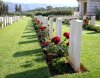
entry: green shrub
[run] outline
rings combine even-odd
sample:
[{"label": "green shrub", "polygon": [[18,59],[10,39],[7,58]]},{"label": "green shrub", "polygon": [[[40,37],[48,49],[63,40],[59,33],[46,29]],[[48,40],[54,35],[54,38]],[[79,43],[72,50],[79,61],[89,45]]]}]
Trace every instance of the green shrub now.
[{"label": "green shrub", "polygon": [[64,24],[68,24],[69,26],[69,22],[70,20],[69,19],[65,19],[65,20],[61,22]]},{"label": "green shrub", "polygon": [[97,9],[96,12],[96,19],[100,20],[100,9]]},{"label": "green shrub", "polygon": [[56,21],[56,17],[54,17],[53,19],[54,23]]},{"label": "green shrub", "polygon": [[72,15],[73,13],[73,11],[71,10],[57,10],[59,11],[51,10],[53,11],[42,12],[38,12],[34,15],[41,15],[45,16],[52,15]]},{"label": "green shrub", "polygon": [[100,27],[98,26],[96,26],[88,24],[86,25],[85,23],[83,26],[84,30],[85,29],[93,31],[98,32],[100,33]]},{"label": "green shrub", "polygon": [[52,67],[53,69],[51,70],[55,70],[60,74],[62,74],[66,72],[67,67],[65,63],[66,62],[66,58],[64,57],[60,57],[62,58],[57,58],[52,61]]}]

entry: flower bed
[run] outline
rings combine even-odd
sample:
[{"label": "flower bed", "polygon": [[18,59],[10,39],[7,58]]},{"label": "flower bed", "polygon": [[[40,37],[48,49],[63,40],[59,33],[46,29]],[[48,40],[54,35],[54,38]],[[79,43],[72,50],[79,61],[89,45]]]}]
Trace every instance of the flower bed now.
[{"label": "flower bed", "polygon": [[89,24],[89,20],[88,19],[84,19],[86,20],[83,20],[83,24],[84,22],[83,27],[84,29],[94,31],[100,33],[100,26],[96,26]]},{"label": "flower bed", "polygon": [[67,32],[66,31],[63,35],[65,38],[62,42],[59,36],[56,36],[51,39],[49,37],[49,30],[44,26],[43,25],[39,20],[35,19],[35,22],[33,22],[35,31],[36,31],[37,35],[38,38],[42,48],[45,55],[46,61],[48,65],[51,75],[54,75],[68,73],[75,73],[75,72],[71,66],[68,62],[68,52],[69,44],[68,40],[70,36],[71,35]]}]

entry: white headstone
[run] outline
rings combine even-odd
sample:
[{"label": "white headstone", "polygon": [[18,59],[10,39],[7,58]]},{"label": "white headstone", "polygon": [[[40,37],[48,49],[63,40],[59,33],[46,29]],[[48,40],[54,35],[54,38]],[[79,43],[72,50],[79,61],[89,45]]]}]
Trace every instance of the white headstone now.
[{"label": "white headstone", "polygon": [[60,37],[61,40],[62,37],[62,19],[60,18],[59,17],[56,21],[56,35]]},{"label": "white headstone", "polygon": [[41,14],[39,17],[40,18],[40,22],[42,22],[42,18],[43,18]]},{"label": "white headstone", "polygon": [[53,18],[51,16],[49,19],[49,30],[50,40],[52,38],[53,34]]},{"label": "white headstone", "polygon": [[83,20],[86,19],[87,16],[85,16],[87,15],[83,16]]},{"label": "white headstone", "polygon": [[6,23],[8,26],[8,16],[6,16]]},{"label": "white headstone", "polygon": [[69,58],[68,58],[71,65],[76,72],[80,71],[80,58],[81,46],[81,42],[82,30],[82,26],[83,22],[81,20],[77,20],[73,19],[70,21],[70,33],[69,46]]},{"label": "white headstone", "polygon": [[7,20],[5,16],[4,19],[4,26],[7,26]]},{"label": "white headstone", "polygon": [[79,18],[79,12],[74,12],[74,18]]},{"label": "white headstone", "polygon": [[13,22],[13,18],[11,16],[10,18],[10,24],[14,23]]},{"label": "white headstone", "polygon": [[45,20],[45,25],[48,29],[48,17],[46,17]]},{"label": "white headstone", "polygon": [[91,25],[95,25],[96,23],[96,17],[94,16],[91,17],[91,23],[90,21]]}]

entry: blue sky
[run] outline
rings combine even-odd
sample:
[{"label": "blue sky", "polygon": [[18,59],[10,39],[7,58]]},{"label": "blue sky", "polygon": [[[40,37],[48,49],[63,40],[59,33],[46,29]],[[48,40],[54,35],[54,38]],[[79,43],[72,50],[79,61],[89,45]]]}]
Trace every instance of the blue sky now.
[{"label": "blue sky", "polygon": [[65,6],[78,6],[77,0],[2,0],[6,2],[21,3],[32,3],[45,4],[61,4]]}]

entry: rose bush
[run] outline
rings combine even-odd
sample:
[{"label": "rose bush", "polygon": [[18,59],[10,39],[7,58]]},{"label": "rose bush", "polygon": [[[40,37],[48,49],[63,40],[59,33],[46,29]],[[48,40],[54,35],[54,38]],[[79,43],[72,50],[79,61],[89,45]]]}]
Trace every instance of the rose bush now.
[{"label": "rose bush", "polygon": [[42,23],[38,20],[37,19],[36,24],[40,24]]},{"label": "rose bush", "polygon": [[42,31],[45,31],[46,27],[45,26],[41,26],[38,28]]},{"label": "rose bush", "polygon": [[89,20],[88,19],[84,19],[83,22],[85,24],[89,24]]}]

